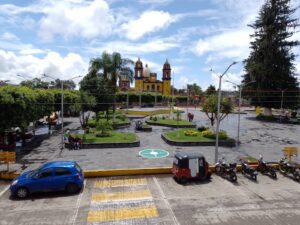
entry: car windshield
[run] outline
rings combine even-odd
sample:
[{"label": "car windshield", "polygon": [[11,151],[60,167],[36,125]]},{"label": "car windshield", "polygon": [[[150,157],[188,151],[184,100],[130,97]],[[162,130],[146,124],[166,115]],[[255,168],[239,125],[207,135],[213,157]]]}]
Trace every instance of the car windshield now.
[{"label": "car windshield", "polygon": [[39,167],[38,168],[31,171],[30,170],[30,174],[29,172],[26,177],[28,178],[31,177],[35,176],[39,170],[43,167],[43,165]]}]

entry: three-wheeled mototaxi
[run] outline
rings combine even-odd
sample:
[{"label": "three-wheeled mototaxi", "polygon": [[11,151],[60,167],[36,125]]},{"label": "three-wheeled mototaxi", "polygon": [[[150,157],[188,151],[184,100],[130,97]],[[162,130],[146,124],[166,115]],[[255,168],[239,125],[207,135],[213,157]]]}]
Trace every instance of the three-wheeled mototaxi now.
[{"label": "three-wheeled mototaxi", "polygon": [[203,155],[198,153],[189,153],[179,152],[181,153],[176,153],[174,159],[173,163],[172,172],[176,181],[184,185],[187,181],[192,180],[206,180],[210,179],[211,175],[208,164]]}]

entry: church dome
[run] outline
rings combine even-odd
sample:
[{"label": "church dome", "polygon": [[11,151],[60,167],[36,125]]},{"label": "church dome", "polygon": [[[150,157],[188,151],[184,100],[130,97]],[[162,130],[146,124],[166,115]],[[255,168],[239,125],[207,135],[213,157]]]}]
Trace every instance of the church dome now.
[{"label": "church dome", "polygon": [[143,70],[143,77],[150,77],[150,73],[151,73],[150,69],[148,68],[148,64],[146,64],[144,69]]}]

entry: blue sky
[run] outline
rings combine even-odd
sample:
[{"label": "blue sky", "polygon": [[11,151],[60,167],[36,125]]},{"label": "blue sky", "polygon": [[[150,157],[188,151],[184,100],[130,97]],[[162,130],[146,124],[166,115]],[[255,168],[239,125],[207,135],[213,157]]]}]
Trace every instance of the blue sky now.
[{"label": "blue sky", "polygon": [[[249,55],[249,36],[253,31],[247,25],[254,21],[259,9],[264,1],[260,0],[147,0],[29,0],[2,0],[0,6],[0,79],[17,83],[23,80],[17,74],[33,77],[39,76],[44,73],[56,78],[65,79],[86,73],[90,59],[101,55],[104,50],[109,52],[118,51],[125,57],[135,60],[140,57],[144,64],[148,63],[151,70],[158,73],[158,77],[161,78],[163,64],[167,58],[171,64],[174,74],[176,88],[185,88],[187,83],[196,83],[204,89],[210,84],[217,85],[217,76],[209,71],[211,67],[217,72],[222,73],[231,62],[238,61],[239,63],[231,68],[226,79],[239,83],[243,72],[243,66],[241,62]],[[297,73],[300,74],[300,58],[297,56],[296,63]],[[232,84],[222,83],[224,89],[232,89]],[[299,46],[293,50],[296,54],[300,54]],[[300,36],[298,32],[293,38],[300,40]],[[296,0],[291,3],[296,7]],[[299,8],[295,15],[300,15]]]}]

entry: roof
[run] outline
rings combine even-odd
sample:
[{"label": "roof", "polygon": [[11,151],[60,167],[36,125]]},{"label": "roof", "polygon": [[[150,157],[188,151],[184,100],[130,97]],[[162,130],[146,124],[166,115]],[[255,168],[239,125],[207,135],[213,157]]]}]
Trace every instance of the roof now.
[{"label": "roof", "polygon": [[42,168],[57,167],[73,167],[75,163],[75,161],[51,161],[53,162],[48,162],[43,165]]},{"label": "roof", "polygon": [[175,158],[176,157],[179,159],[190,158],[188,159],[199,158],[205,158],[202,154],[198,153],[191,153],[179,152],[175,154]]}]

